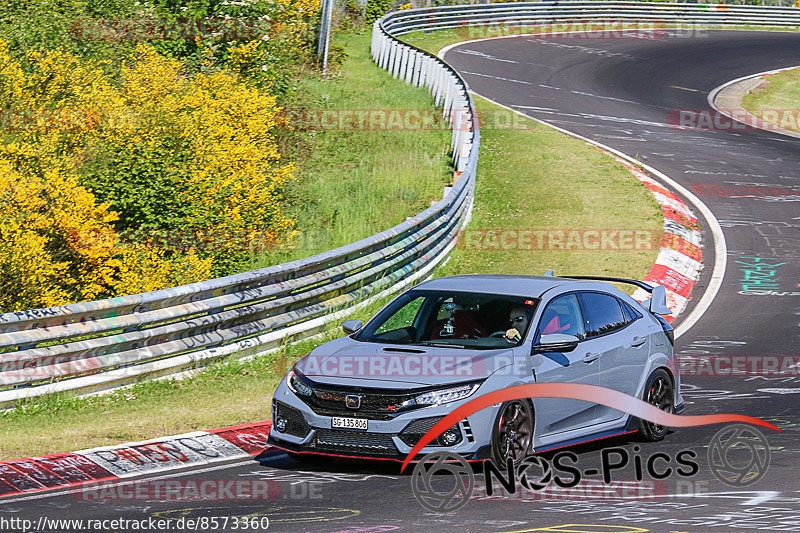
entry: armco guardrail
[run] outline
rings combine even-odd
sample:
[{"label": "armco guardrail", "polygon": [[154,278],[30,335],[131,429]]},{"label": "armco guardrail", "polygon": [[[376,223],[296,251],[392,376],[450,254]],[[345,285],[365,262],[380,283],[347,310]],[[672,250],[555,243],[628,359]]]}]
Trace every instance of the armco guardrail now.
[{"label": "armco guardrail", "polygon": [[311,334],[364,302],[407,285],[427,274],[447,256],[471,207],[480,138],[473,104],[465,81],[443,61],[394,37],[411,31],[512,23],[516,25],[613,21],[708,24],[735,24],[793,26],[800,24],[800,9],[779,7],[623,2],[559,2],[460,5],[399,11],[384,16],[373,26],[372,53],[377,64],[408,83],[427,87],[453,126],[452,148],[456,172],[460,177],[442,201],[403,223],[359,242],[302,260],[232,276],[154,292],[52,308],[0,314],[0,372],[0,406],[8,406],[19,399],[55,391],[91,391],[111,388],[140,379],[179,372],[229,354],[251,355],[275,348],[288,336]]},{"label": "armco guardrail", "polygon": [[467,85],[454,70],[433,55],[398,43],[376,23],[372,47],[379,64],[408,83],[429,88],[435,102],[451,125],[455,183],[442,200],[405,222],[361,241],[301,260],[236,275],[148,293],[50,308],[0,314],[0,377],[0,407],[7,407],[20,399],[57,391],[92,392],[114,388],[145,378],[178,373],[230,354],[249,356],[276,348],[289,336],[306,336],[320,331],[325,324],[378,297],[397,290],[426,275],[447,256],[471,210],[480,135]]},{"label": "armco guardrail", "polygon": [[544,1],[540,2],[515,2],[475,5],[456,5],[397,11],[386,15],[382,20],[383,30],[395,36],[418,30],[430,30],[468,27],[472,25],[489,25],[512,24],[516,26],[570,23],[632,22],[666,24],[784,26],[800,26],[800,8],[790,7],[711,4],[582,1]]}]

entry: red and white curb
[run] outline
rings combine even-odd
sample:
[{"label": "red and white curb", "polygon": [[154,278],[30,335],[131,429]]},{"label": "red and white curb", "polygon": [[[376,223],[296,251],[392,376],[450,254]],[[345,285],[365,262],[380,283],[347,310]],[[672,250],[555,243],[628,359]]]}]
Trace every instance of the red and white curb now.
[{"label": "red and white curb", "polygon": [[[609,154],[630,170],[641,183],[649,189],[661,207],[664,218],[664,231],[657,260],[643,280],[649,283],[665,286],[667,296],[667,305],[673,313],[665,319],[671,323],[685,308],[702,270],[702,239],[697,218],[683,200],[630,163],[616,156]],[[634,299],[641,302],[651,297],[645,290],[637,289],[633,294]]]},{"label": "red and white curb", "polygon": [[207,431],[200,431],[137,442],[10,461],[0,462],[0,496],[16,496],[59,488],[68,488],[88,483],[135,477],[145,474],[208,464],[232,459],[258,456],[270,448],[267,443],[271,422],[262,422]]}]

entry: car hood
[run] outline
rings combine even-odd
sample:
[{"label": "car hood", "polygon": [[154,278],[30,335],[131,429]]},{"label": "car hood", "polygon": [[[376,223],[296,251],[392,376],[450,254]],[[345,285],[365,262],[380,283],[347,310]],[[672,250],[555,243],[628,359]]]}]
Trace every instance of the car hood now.
[{"label": "car hood", "polygon": [[497,370],[513,364],[513,349],[479,350],[433,346],[420,346],[368,343],[345,337],[322,345],[297,362],[296,367],[299,372],[317,382],[335,385],[358,387],[377,387],[395,389],[424,386],[441,385],[484,379]]}]

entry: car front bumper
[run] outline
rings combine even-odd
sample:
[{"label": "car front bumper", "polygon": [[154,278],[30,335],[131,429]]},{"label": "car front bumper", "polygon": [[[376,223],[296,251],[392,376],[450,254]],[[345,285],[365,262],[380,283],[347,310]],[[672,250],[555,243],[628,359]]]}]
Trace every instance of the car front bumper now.
[{"label": "car front bumper", "polygon": [[[332,415],[317,413],[286,386],[285,379],[279,386],[273,399],[273,422],[269,437],[269,444],[288,451],[300,453],[312,453],[354,458],[404,460],[418,440],[437,422],[467,400],[442,405],[425,407],[400,413],[386,420],[371,419],[357,411],[336,413],[336,416],[348,418],[368,418],[368,430],[332,428]],[[455,425],[461,439],[452,446],[436,445],[425,446],[417,456],[418,458],[434,451],[448,451],[456,453],[470,460],[483,460],[489,458],[491,430],[499,405],[474,413]],[[287,422],[284,431],[279,431],[276,426],[277,417],[284,417]]]}]

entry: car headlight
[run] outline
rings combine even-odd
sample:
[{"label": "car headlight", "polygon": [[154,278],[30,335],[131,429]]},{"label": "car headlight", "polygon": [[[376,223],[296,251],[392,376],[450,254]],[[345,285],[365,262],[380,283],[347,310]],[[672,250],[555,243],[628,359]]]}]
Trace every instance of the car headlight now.
[{"label": "car headlight", "polygon": [[438,405],[455,401],[461,400],[470,396],[479,388],[480,383],[473,383],[450,388],[437,390],[425,393],[414,398],[416,405]]},{"label": "car headlight", "polygon": [[297,371],[293,368],[287,375],[287,380],[286,378],[287,385],[295,394],[303,396],[310,396],[312,393],[312,389],[298,378]]}]

